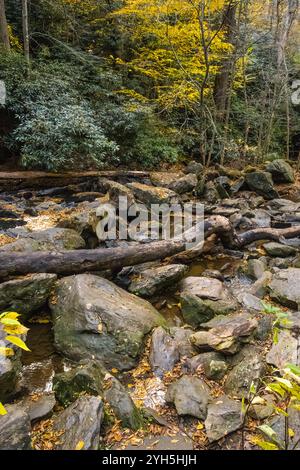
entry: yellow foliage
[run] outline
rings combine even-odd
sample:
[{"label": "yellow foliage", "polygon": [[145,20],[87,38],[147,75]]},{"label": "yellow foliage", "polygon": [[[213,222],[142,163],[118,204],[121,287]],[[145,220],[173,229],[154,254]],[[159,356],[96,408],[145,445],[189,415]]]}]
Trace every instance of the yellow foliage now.
[{"label": "yellow foliage", "polygon": [[[112,13],[112,17],[117,17],[121,20],[117,23],[125,34],[129,32],[132,42],[137,46],[135,56],[125,64],[122,58],[117,58],[117,62],[120,66],[125,65],[131,70],[147,77],[153,82],[156,97],[160,106],[164,108],[181,107],[192,107],[199,101],[200,89],[206,74],[207,65],[205,59],[203,44],[208,47],[210,74],[210,79],[204,91],[204,95],[210,95],[212,91],[214,76],[218,73],[219,67],[226,56],[232,52],[232,45],[223,40],[225,33],[220,25],[223,11],[227,0],[213,0],[209,2],[193,2],[188,0],[126,0],[122,8]],[[198,20],[201,15],[201,24]],[[203,4],[203,10],[199,10]]]},{"label": "yellow foliage", "polygon": [[[15,312],[5,312],[0,315],[0,326],[2,326],[2,330],[9,335],[4,338],[4,344],[7,343],[15,345],[20,348],[26,351],[30,351],[24,342],[19,336],[26,334],[29,330],[21,324],[18,319],[20,315]],[[14,350],[10,347],[5,346],[0,346],[0,355],[8,357],[14,355]],[[4,407],[0,401],[0,415],[4,415],[7,413]]]}]

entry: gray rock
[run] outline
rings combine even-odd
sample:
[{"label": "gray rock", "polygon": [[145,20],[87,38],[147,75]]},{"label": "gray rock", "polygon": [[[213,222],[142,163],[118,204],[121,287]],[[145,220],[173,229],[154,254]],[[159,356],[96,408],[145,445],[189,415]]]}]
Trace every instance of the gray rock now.
[{"label": "gray rock", "polygon": [[254,335],[254,338],[259,341],[265,341],[271,335],[273,328],[273,324],[274,320],[271,315],[263,315],[262,317],[258,319],[258,326],[256,331]]},{"label": "gray rock", "polygon": [[250,406],[249,411],[249,416],[256,420],[264,420],[271,417],[273,415],[274,411],[274,397],[271,395],[267,395],[263,397],[261,397],[262,401],[262,403],[255,403]]},{"label": "gray rock", "polygon": [[165,372],[173,370],[174,367],[179,360],[184,356],[189,356],[193,355],[193,349],[189,341],[192,330],[175,327],[171,329],[169,333],[162,327],[158,327],[153,331],[150,353],[150,361],[151,367],[155,375],[162,377]]},{"label": "gray rock", "polygon": [[172,190],[179,195],[192,192],[196,187],[198,183],[197,175],[193,174],[189,174],[185,176],[172,183],[168,188]]},{"label": "gray rock", "polygon": [[266,357],[267,363],[271,364],[275,366],[280,369],[284,368],[288,364],[300,365],[298,352],[299,346],[299,340],[294,337],[290,332],[286,330],[281,330],[278,336],[278,342],[272,345],[272,347]]},{"label": "gray rock", "polygon": [[204,322],[208,321],[216,315],[228,314],[234,311],[237,307],[236,301],[231,298],[228,291],[218,279],[205,277],[190,277],[183,280],[180,286],[180,298],[183,317],[187,323],[195,327]]},{"label": "gray rock", "polygon": [[271,225],[271,218],[270,214],[266,211],[262,209],[257,209],[252,212],[245,214],[244,212],[244,216],[249,218],[251,221],[252,228],[269,228]]},{"label": "gray rock", "polygon": [[0,401],[5,402],[9,400],[12,396],[15,390],[19,373],[21,368],[20,351],[16,351],[14,356],[10,357],[1,356],[0,365]]},{"label": "gray rock", "polygon": [[40,396],[33,400],[30,396],[26,398],[22,401],[22,405],[26,410],[29,416],[31,422],[36,421],[49,416],[52,412],[56,403],[55,397],[53,393],[48,393],[50,394],[45,394]]},{"label": "gray rock", "polygon": [[[289,428],[293,430],[294,436],[289,438],[288,450],[300,450],[300,416],[299,411],[292,407],[288,409],[289,420],[288,418]],[[272,417],[266,424],[270,426],[276,434],[276,440],[282,444],[282,449],[285,449],[285,417],[282,415]]]},{"label": "gray rock", "polygon": [[117,204],[119,203],[119,197],[126,197],[127,199],[128,207],[135,202],[134,199],[133,192],[126,186],[114,181],[108,180],[107,179],[105,183],[106,187],[105,188],[108,192],[109,197],[110,201],[111,201]]},{"label": "gray rock", "polygon": [[224,300],[226,296],[225,293],[225,289],[222,283],[218,280],[214,278],[200,277],[188,277],[181,282],[180,286],[180,290],[184,292],[188,292],[192,295],[196,296],[203,299],[218,300]]},{"label": "gray rock", "polygon": [[247,310],[261,312],[263,308],[261,301],[259,298],[249,293],[244,293],[238,296],[239,303],[240,302]]},{"label": "gray rock", "polygon": [[269,288],[269,285],[272,279],[272,273],[268,271],[265,271],[261,277],[253,284],[249,290],[249,293],[257,297],[262,299],[267,293]]},{"label": "gray rock", "polygon": [[153,172],[150,174],[150,178],[151,182],[154,186],[166,188],[170,188],[171,184],[177,181],[184,176],[182,173],[159,172]]},{"label": "gray rock", "polygon": [[84,274],[65,278],[59,281],[57,285],[56,295],[57,301],[50,304],[53,316],[55,341],[57,349],[72,360],[80,360],[89,357],[100,361],[109,369],[115,367],[121,370],[132,368],[136,363],[142,350],[145,337],[154,327],[166,324],[164,318],[146,301],[126,292],[107,280],[93,275]]},{"label": "gray rock", "polygon": [[249,395],[250,389],[252,382],[258,384],[260,378],[264,376],[266,372],[266,365],[263,359],[263,357],[252,348],[248,355],[231,370],[227,376],[224,389],[226,393],[233,397],[241,398],[245,397],[245,398]]},{"label": "gray rock", "polygon": [[205,423],[206,434],[210,442],[214,442],[237,430],[242,426],[243,420],[241,406],[240,402],[234,401],[225,396],[221,396],[208,406],[208,411]]},{"label": "gray rock", "polygon": [[50,295],[58,275],[54,274],[48,274],[32,274],[23,278],[9,281],[0,284],[0,311],[15,311],[27,317],[32,313],[36,311],[45,305]]},{"label": "gray rock", "polygon": [[31,440],[30,435],[31,429],[29,416],[25,410],[19,405],[6,405],[7,414],[0,416],[0,450],[31,450]]},{"label": "gray rock", "polygon": [[74,230],[62,228],[52,228],[42,231],[30,232],[19,239],[0,248],[0,251],[9,252],[21,252],[25,251],[29,252],[42,251],[50,251],[73,250],[85,247],[85,242],[81,236]]},{"label": "gray rock", "polygon": [[194,346],[201,351],[205,352],[213,350],[221,352],[227,355],[232,355],[237,353],[240,349],[242,343],[246,341],[249,336],[257,329],[257,321],[248,314],[234,314],[227,317],[217,317],[204,326],[211,329],[208,331],[201,331],[192,335],[191,337],[191,341]]},{"label": "gray rock", "polygon": [[269,243],[263,245],[263,246],[269,256],[275,257],[286,258],[291,256],[295,256],[297,254],[297,250],[293,247],[286,245],[274,242]]},{"label": "gray rock", "polygon": [[288,269],[282,270],[276,273],[275,274],[269,286],[271,298],[279,302],[283,305],[291,308],[297,310],[300,303],[300,268],[290,268]]},{"label": "gray rock", "polygon": [[268,199],[278,198],[278,194],[274,187],[274,184],[272,179],[272,175],[267,172],[258,171],[246,174],[245,179],[248,186],[251,190],[264,197]]},{"label": "gray rock", "polygon": [[213,181],[208,181],[205,185],[204,196],[205,200],[209,203],[213,204],[217,203],[221,199],[218,191]]},{"label": "gray rock", "polygon": [[192,173],[198,175],[203,172],[204,168],[204,166],[199,162],[195,161],[191,161],[184,170],[185,173],[187,174]]},{"label": "gray rock", "polygon": [[276,270],[273,268],[283,269],[287,269],[290,267],[300,267],[293,263],[293,259],[289,258],[271,258],[269,262],[269,267],[274,270]]},{"label": "gray rock", "polygon": [[207,408],[210,398],[210,389],[202,380],[196,377],[182,376],[179,380],[169,386],[166,396],[166,401],[169,403],[174,403],[178,415],[182,416],[189,415],[204,420],[207,414]]},{"label": "gray rock", "polygon": [[115,378],[109,374],[107,374],[104,380],[104,398],[109,404],[113,410],[115,415],[122,423],[123,427],[129,428],[135,430],[139,429],[143,424],[143,419],[141,414],[133,402],[133,401],[124,386]]},{"label": "gray rock", "polygon": [[[80,235],[84,236],[85,233],[96,233],[96,229],[99,219],[96,214],[96,208],[85,205],[79,210],[72,211],[68,216],[64,216],[64,218],[58,223],[58,227],[60,227],[76,231]],[[100,206],[100,203],[97,204]]]},{"label": "gray rock", "polygon": [[161,292],[163,290],[170,287],[175,287],[177,282],[181,280],[188,271],[188,267],[184,265],[168,265],[166,266],[161,266],[148,269],[140,272],[139,276],[135,277],[131,282],[129,286],[129,291],[132,293],[146,298],[154,296]]},{"label": "gray rock", "polygon": [[77,367],[66,372],[63,372],[55,375],[53,379],[53,390],[58,401],[61,404],[65,407],[72,403],[84,393],[97,396],[103,394],[103,384],[104,378],[107,372],[99,362],[91,360],[92,361],[80,363]]},{"label": "gray rock", "polygon": [[126,186],[131,190],[136,198],[141,202],[147,205],[155,204],[172,203],[178,203],[178,195],[173,191],[165,188],[150,186],[144,184],[138,183],[130,183]]},{"label": "gray rock", "polygon": [[266,166],[266,171],[272,174],[273,179],[275,182],[282,183],[294,183],[295,181],[295,174],[293,169],[290,164],[286,161],[282,159],[278,159],[271,162]]},{"label": "gray rock", "polygon": [[266,270],[266,264],[265,262],[258,259],[250,259],[247,264],[247,268],[245,272],[248,276],[257,280],[261,278]]},{"label": "gray rock", "polygon": [[58,432],[63,432],[59,439],[61,443],[57,447],[58,450],[75,450],[78,443],[83,442],[84,444],[82,450],[99,450],[100,433],[103,416],[103,404],[101,398],[97,397],[82,396],[69,407],[56,416],[54,420],[54,430]]},{"label": "gray rock", "polygon": [[211,380],[218,381],[223,379],[228,369],[228,365],[224,357],[218,353],[213,352],[209,353],[204,353],[193,357],[187,360],[185,364],[186,369],[190,372],[194,373],[199,369],[203,371],[207,378]]}]

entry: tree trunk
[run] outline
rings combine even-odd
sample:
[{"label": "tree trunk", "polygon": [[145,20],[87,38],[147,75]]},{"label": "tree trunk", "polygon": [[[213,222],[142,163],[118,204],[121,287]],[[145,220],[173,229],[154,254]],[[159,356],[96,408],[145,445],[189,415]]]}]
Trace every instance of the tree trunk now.
[{"label": "tree trunk", "polygon": [[30,61],[30,53],[29,34],[28,13],[28,1],[26,0],[22,0],[22,19],[23,35],[23,39],[24,55],[29,67]]},{"label": "tree trunk", "polygon": [[[300,237],[300,226],[283,229],[261,228],[248,231],[242,234],[236,235],[228,219],[220,216],[213,216],[205,221],[204,228],[204,237],[206,241],[186,251],[186,243],[193,240],[196,227],[186,233],[184,240],[175,240],[149,243],[144,245],[129,247],[88,250],[74,250],[59,252],[40,252],[28,253],[0,252],[0,279],[6,279],[10,276],[32,273],[56,273],[62,275],[95,271],[108,270],[116,271],[126,266],[131,266],[148,262],[173,257],[170,262],[191,262],[203,252],[207,252],[207,246],[213,242],[215,237],[220,238],[225,247],[234,248],[241,248],[255,241],[262,240],[274,240],[279,241],[284,238],[291,238]],[[182,252],[180,257],[174,256]]]},{"label": "tree trunk", "polygon": [[[193,242],[198,225],[185,233],[184,239],[149,243],[136,247],[109,248],[90,250],[74,250],[59,252],[42,252],[26,253],[0,252],[0,278],[6,278],[11,275],[33,273],[47,273],[68,274],[81,273],[89,271],[98,271],[110,269],[114,271],[126,266],[130,266],[140,264],[147,262],[166,258],[181,252],[186,252],[186,244]],[[205,221],[204,226],[204,237],[207,238],[216,233],[222,239],[224,244],[231,244],[232,228],[227,218],[219,216],[213,216]],[[204,243],[200,243],[190,250],[194,253],[194,258],[201,253]],[[201,227],[203,230],[203,223]]]},{"label": "tree trunk", "polygon": [[[229,91],[230,87],[232,70],[234,62],[232,54],[227,58],[225,58],[219,72],[215,77],[214,94],[214,99],[217,111],[218,120],[223,121],[225,117],[229,95]],[[223,29],[226,33],[225,41],[234,46],[235,41],[236,23],[237,2],[231,0],[226,7],[224,14],[224,22]]]},{"label": "tree trunk", "polygon": [[10,45],[8,27],[5,10],[5,5],[4,0],[0,0],[0,43],[4,48],[6,51],[10,51]]}]

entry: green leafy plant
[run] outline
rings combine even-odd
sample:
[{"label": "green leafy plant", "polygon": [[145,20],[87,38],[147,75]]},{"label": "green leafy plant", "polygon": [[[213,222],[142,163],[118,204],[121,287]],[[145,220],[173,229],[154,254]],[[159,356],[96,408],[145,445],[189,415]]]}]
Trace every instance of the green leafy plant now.
[{"label": "green leafy plant", "polygon": [[289,363],[278,376],[275,376],[265,384],[265,391],[273,394],[276,400],[274,407],[276,414],[282,416],[284,421],[284,439],[278,435],[276,431],[266,424],[259,426],[258,429],[266,439],[256,437],[251,441],[264,450],[295,450],[300,442],[299,438],[295,443],[295,432],[290,426],[290,419],[291,411],[294,410],[299,413],[300,409],[300,368]]},{"label": "green leafy plant", "polygon": [[264,309],[264,313],[269,314],[274,316],[273,329],[273,340],[274,344],[278,344],[278,338],[279,332],[281,327],[288,327],[290,324],[287,313],[282,311],[279,307],[273,306],[273,305],[262,302],[262,305]]}]

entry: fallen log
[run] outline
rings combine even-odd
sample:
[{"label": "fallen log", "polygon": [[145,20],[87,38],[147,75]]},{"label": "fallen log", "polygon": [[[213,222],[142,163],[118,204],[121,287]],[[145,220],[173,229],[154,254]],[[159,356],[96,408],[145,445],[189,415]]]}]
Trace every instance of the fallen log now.
[{"label": "fallen log", "polygon": [[[202,253],[207,251],[204,241],[186,251],[186,244],[193,242],[195,234],[200,225],[196,225],[193,229],[187,232],[181,240],[177,239],[166,241],[155,242],[134,246],[88,250],[74,250],[58,252],[24,252],[20,253],[0,251],[0,278],[4,279],[13,275],[22,275],[30,273],[55,273],[63,275],[93,271],[111,270],[116,271],[126,266],[131,266],[148,262],[170,258],[177,261],[181,259],[190,262]],[[204,240],[211,239],[212,235],[220,239],[225,247],[234,248],[241,248],[255,241],[264,240],[279,240],[300,237],[300,226],[283,229],[255,229],[236,235],[228,219],[221,216],[214,216],[204,221]],[[180,253],[181,257],[174,256]]]},{"label": "fallen log", "polygon": [[288,239],[300,237],[300,226],[296,226],[294,227],[286,228],[282,229],[262,228],[255,229],[242,233],[235,237],[235,240],[238,247],[242,247],[250,244],[255,241],[263,240],[267,240],[280,241],[283,239]]},{"label": "fallen log", "polygon": [[83,183],[96,183],[99,178],[109,178],[117,181],[123,178],[133,180],[149,177],[149,172],[141,171],[136,171],[109,170],[105,171],[90,171],[74,172],[56,173],[37,171],[0,172],[0,193],[6,191],[12,191],[27,190],[36,190],[57,187],[63,187],[69,185],[75,185]]},{"label": "fallen log", "polygon": [[[204,228],[204,237],[205,239],[215,234],[223,240],[223,243],[229,243],[232,233],[232,227],[227,218],[219,216],[213,216],[186,232],[182,238],[173,240],[148,243],[138,246],[134,246],[88,250],[74,250],[58,252],[22,252],[20,253],[0,251],[0,278],[6,278],[12,275],[19,275],[31,273],[47,273],[68,274],[81,273],[89,271],[98,271],[110,269],[116,271],[126,266],[131,266],[143,263],[167,258],[178,253],[186,251],[187,243],[193,243],[195,234],[200,227]],[[203,246],[203,242],[192,248],[195,257],[195,253],[200,254]]]}]

